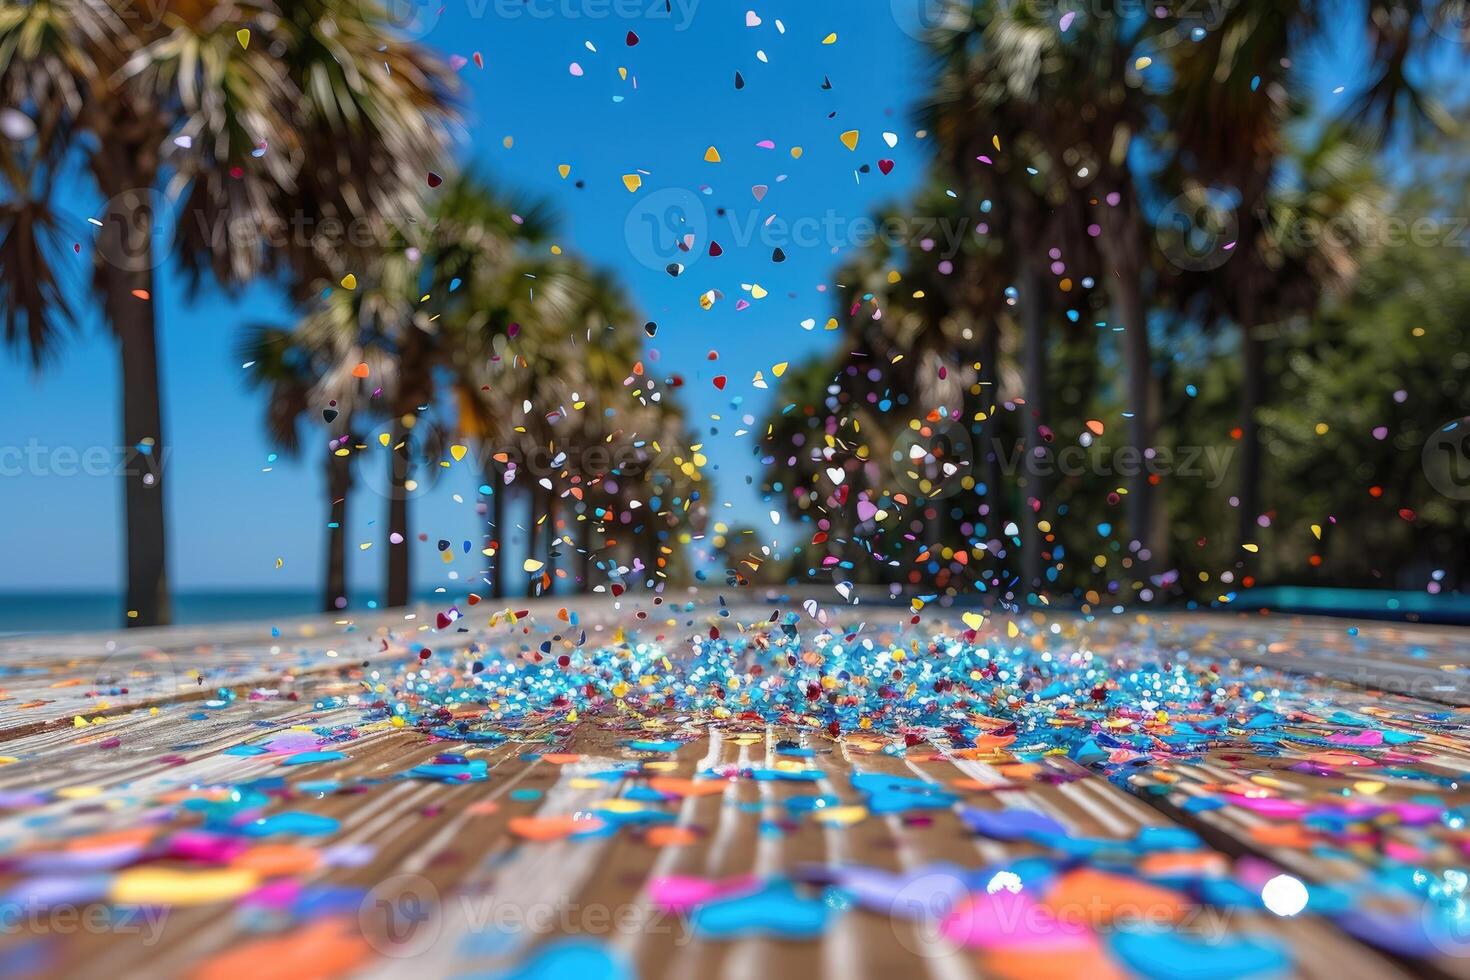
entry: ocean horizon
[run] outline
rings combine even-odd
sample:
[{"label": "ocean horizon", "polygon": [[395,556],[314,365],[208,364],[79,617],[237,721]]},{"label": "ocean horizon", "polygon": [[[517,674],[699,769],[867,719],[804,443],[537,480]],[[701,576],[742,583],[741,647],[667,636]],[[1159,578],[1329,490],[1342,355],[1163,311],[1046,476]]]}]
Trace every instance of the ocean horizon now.
[{"label": "ocean horizon", "polygon": [[[120,628],[124,623],[124,596],[100,590],[68,591],[0,592],[0,633],[47,632],[71,632]],[[319,590],[263,590],[214,588],[173,593],[175,625],[194,625],[249,620],[264,620],[321,614]],[[375,595],[350,599],[344,614],[369,610]],[[444,601],[448,593],[421,592],[415,595],[415,601]]]},{"label": "ocean horizon", "polygon": [[[1255,589],[1230,606],[1215,607],[1215,611],[1241,613],[1266,607],[1281,613],[1382,620],[1404,620],[1431,623],[1470,625],[1470,596],[1457,593],[1434,595],[1411,591],[1266,586]],[[124,603],[122,595],[98,590],[38,592],[0,592],[0,634],[73,632],[122,628]],[[272,590],[215,588],[175,592],[173,596],[175,626],[248,621],[270,622],[277,619],[322,614],[318,590]],[[464,592],[416,591],[412,601],[434,604],[457,600]],[[349,598],[344,615],[375,609],[376,595]]]}]

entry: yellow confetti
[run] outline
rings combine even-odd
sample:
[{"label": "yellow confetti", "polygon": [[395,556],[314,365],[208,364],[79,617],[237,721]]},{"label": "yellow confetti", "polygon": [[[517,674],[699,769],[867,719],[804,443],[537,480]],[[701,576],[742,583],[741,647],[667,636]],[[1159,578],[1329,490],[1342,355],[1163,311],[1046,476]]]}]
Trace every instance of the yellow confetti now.
[{"label": "yellow confetti", "polygon": [[242,28],[236,31],[236,37],[243,50],[248,48],[251,38],[251,31],[247,28]]},{"label": "yellow confetti", "polygon": [[123,870],[113,879],[108,896],[109,900],[120,905],[139,905],[168,906],[196,905],[232,900],[256,888],[259,880],[256,871],[238,869],[182,870],[145,867]]}]

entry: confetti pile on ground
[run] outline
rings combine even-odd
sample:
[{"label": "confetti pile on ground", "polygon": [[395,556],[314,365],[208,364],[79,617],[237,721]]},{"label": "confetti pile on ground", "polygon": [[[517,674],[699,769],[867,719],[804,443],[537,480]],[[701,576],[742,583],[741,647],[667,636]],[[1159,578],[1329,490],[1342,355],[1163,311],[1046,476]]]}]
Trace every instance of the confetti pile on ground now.
[{"label": "confetti pile on ground", "polygon": [[[30,653],[8,676],[6,763],[0,770],[0,908],[23,926],[0,939],[7,964],[79,974],[113,961],[174,975],[217,976],[280,959],[280,975],[344,976],[396,968],[529,977],[740,974],[752,969],[1128,976],[1390,975],[1420,968],[1464,976],[1467,864],[1465,710],[1457,707],[1455,634],[1305,623],[1022,616],[885,608],[732,608],[705,599],[586,616],[540,601],[514,612],[435,615],[436,627],[357,625],[331,636],[231,640],[203,654],[190,636],[171,649],[115,652],[109,659]],[[1350,653],[1436,702],[1307,676]]]}]

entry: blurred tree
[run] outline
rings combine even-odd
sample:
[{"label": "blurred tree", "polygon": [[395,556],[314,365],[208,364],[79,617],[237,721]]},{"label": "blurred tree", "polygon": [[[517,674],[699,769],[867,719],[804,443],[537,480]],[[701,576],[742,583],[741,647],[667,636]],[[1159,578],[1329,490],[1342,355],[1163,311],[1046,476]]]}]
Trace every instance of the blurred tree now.
[{"label": "blurred tree", "polygon": [[292,456],[301,453],[301,425],[318,417],[335,435],[328,435],[323,456],[327,509],[327,544],[321,608],[326,612],[336,612],[346,607],[348,600],[346,532],[349,496],[353,486],[350,455],[358,449],[347,404],[351,398],[328,398],[320,405],[326,375],[340,362],[340,355],[322,356],[297,345],[295,334],[282,328],[268,325],[251,326],[238,350],[238,357],[250,366],[246,377],[250,385],[266,393],[265,422],[267,433],[282,452]]},{"label": "blurred tree", "polygon": [[344,241],[314,232],[327,224],[377,229],[418,216],[425,169],[437,167],[445,149],[455,82],[449,68],[423,48],[397,38],[385,10],[371,0],[191,3],[171,6],[161,18],[140,18],[125,0],[23,0],[0,8],[0,97],[34,122],[26,139],[0,141],[0,171],[8,191],[0,216],[0,291],[8,336],[39,364],[61,321],[72,316],[61,294],[55,249],[57,172],[78,157],[106,200],[93,261],[94,293],[120,347],[123,443],[141,454],[125,472],[128,626],[167,623],[171,614],[166,558],[165,441],[160,393],[155,315],[156,268],[171,250],[197,282],[206,271],[228,288],[261,274],[285,274],[305,296],[321,278],[332,282],[359,261],[361,234]]}]

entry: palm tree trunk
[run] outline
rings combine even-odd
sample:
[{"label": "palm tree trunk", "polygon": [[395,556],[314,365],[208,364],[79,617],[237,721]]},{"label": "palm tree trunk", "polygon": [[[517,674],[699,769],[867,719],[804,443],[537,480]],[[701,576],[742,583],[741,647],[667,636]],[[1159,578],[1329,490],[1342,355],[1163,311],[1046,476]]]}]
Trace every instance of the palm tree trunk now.
[{"label": "palm tree trunk", "polygon": [[409,508],[407,484],[411,469],[411,454],[409,430],[399,421],[394,421],[390,437],[390,468],[388,528],[389,532],[386,606],[399,607],[408,605],[410,594],[410,571]]},{"label": "palm tree trunk", "polygon": [[[545,513],[545,499],[544,492],[540,486],[533,482],[530,491],[530,511],[528,519],[527,545],[526,552],[528,558],[539,559],[542,553],[542,524],[538,518]],[[533,598],[536,594],[536,587],[539,580],[539,573],[528,576],[526,595]]]},{"label": "palm tree trunk", "polygon": [[1266,343],[1255,323],[1242,322],[1241,326],[1242,360],[1243,374],[1241,396],[1241,413],[1242,423],[1240,480],[1238,506],[1238,544],[1251,543],[1257,532],[1257,521],[1262,509],[1261,485],[1263,476],[1263,465],[1261,434],[1257,414],[1266,397]]},{"label": "palm tree trunk", "polygon": [[351,485],[351,458],[337,454],[336,449],[348,447],[353,441],[351,435],[345,435],[337,445],[329,446],[326,468],[326,480],[329,514],[326,566],[322,607],[324,611],[335,612],[345,608],[347,603],[346,536],[347,500]]},{"label": "palm tree trunk", "polygon": [[506,596],[505,581],[505,552],[508,535],[506,525],[506,500],[509,489],[504,485],[498,464],[491,463],[491,475],[495,482],[489,483],[495,491],[491,498],[491,516],[496,552],[492,560],[492,593],[495,599],[502,599]]},{"label": "palm tree trunk", "polygon": [[547,492],[546,501],[546,519],[547,555],[545,572],[550,578],[551,583],[547,590],[549,594],[555,592],[557,577],[557,559],[556,554],[560,547],[559,533],[556,526],[558,519],[560,497],[555,491]]},{"label": "palm tree trunk", "polygon": [[1039,430],[1047,416],[1046,399],[1047,371],[1046,343],[1047,337],[1042,275],[1039,267],[1029,253],[1021,257],[1018,277],[1023,331],[1023,367],[1026,409],[1022,416],[1025,427],[1025,463],[1023,469],[1025,485],[1022,495],[1022,588],[1028,591],[1038,586],[1041,581],[1043,541],[1038,526],[1038,514],[1031,501],[1044,502],[1047,482],[1038,458],[1047,446]]},{"label": "palm tree trunk", "polygon": [[580,552],[579,563],[580,563],[578,588],[582,593],[590,592],[592,587],[591,578],[593,566],[592,547],[592,521],[591,517],[592,509],[589,503],[579,525],[578,535]]},{"label": "palm tree trunk", "polygon": [[487,457],[482,473],[482,483],[492,491],[485,500],[487,525],[484,537],[484,548],[488,551],[493,549],[494,553],[486,556],[486,577],[489,581],[492,598],[503,598],[504,592],[502,577],[502,542],[504,514],[504,490],[499,475],[499,465],[492,459]]},{"label": "palm tree trunk", "polygon": [[1167,568],[1167,530],[1159,494],[1151,482],[1145,454],[1153,445],[1158,414],[1159,390],[1153,376],[1149,329],[1143,295],[1143,246],[1138,225],[1138,205],[1130,185],[1118,205],[1105,209],[1100,222],[1103,230],[1099,242],[1109,267],[1108,281],[1114,310],[1115,326],[1122,329],[1122,350],[1127,393],[1126,408],[1130,413],[1127,444],[1134,458],[1129,461],[1127,515],[1131,534],[1149,558],[1137,558],[1140,577],[1145,579],[1152,569]]},{"label": "palm tree trunk", "polygon": [[1129,493],[1127,510],[1131,534],[1147,548],[1152,525],[1152,487],[1147,479],[1146,468],[1141,465],[1142,454],[1151,445],[1154,431],[1153,384],[1151,369],[1151,354],[1140,285],[1134,275],[1122,273],[1114,284],[1116,318],[1123,331],[1122,348],[1127,393],[1126,406],[1131,415],[1128,425],[1128,446],[1137,453],[1136,465],[1128,474]]},{"label": "palm tree trunk", "polygon": [[983,462],[983,478],[986,485],[985,501],[988,509],[983,522],[989,530],[1004,527],[1003,486],[1005,479],[1002,456],[1000,418],[991,410],[998,397],[1000,342],[1000,321],[993,316],[981,330],[979,356],[981,367],[977,378],[983,383],[975,402],[988,414],[977,435],[977,443]]},{"label": "palm tree trunk", "polygon": [[127,571],[127,627],[161,625],[172,622],[167,567],[166,520],[164,481],[168,451],[163,432],[153,268],[155,260],[152,238],[155,220],[147,192],[127,189],[147,184],[114,174],[103,190],[120,183],[125,186],[109,200],[96,270],[104,295],[105,312],[119,342],[124,453],[128,453],[124,476]]}]

